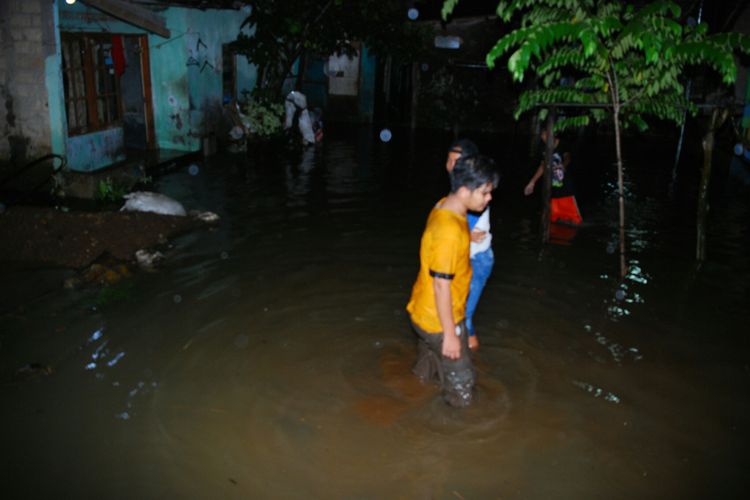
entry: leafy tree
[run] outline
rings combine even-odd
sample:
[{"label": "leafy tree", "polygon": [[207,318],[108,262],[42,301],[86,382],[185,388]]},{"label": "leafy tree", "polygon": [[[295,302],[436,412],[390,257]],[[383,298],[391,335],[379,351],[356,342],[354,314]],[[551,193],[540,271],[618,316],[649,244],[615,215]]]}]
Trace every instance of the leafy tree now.
[{"label": "leafy tree", "polygon": [[250,63],[258,66],[258,82],[255,93],[262,97],[278,101],[284,80],[290,73],[295,62],[304,54],[313,54],[325,57],[334,53],[354,54],[357,50],[357,42],[362,42],[377,55],[390,54],[409,59],[415,56],[422,47],[426,47],[424,30],[409,22],[403,2],[394,0],[251,0],[251,12],[244,22],[237,39],[232,46],[237,53],[245,55]]},{"label": "leafy tree", "polygon": [[[647,118],[652,117],[681,124],[685,117],[685,109],[694,114],[697,108],[685,96],[685,89],[680,77],[689,65],[707,66],[718,72],[724,83],[730,84],[736,79],[735,51],[750,52],[750,37],[736,33],[709,34],[707,25],[690,26],[680,23],[681,8],[673,1],[655,1],[638,8],[626,2],[599,0],[516,0],[499,2],[497,13],[507,23],[520,13],[520,26],[502,37],[486,57],[488,66],[493,67],[498,59],[510,52],[506,67],[519,83],[529,71],[536,75],[541,86],[521,92],[515,116],[537,108],[543,118],[556,106],[566,105],[566,116],[555,123],[555,131],[584,126],[610,118],[614,126],[617,163],[620,218],[620,264],[622,276],[626,274],[625,245],[625,222],[621,133],[623,128],[634,127],[642,131],[648,129]],[[459,0],[445,0],[442,16],[448,16]],[[548,184],[549,171],[544,175]]]}]

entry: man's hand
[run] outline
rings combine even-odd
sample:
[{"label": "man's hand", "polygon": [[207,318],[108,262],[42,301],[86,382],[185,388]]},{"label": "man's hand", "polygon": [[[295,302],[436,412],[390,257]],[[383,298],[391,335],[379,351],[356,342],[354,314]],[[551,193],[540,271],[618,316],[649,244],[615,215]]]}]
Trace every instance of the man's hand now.
[{"label": "man's hand", "polygon": [[452,302],[451,299],[450,280],[441,278],[435,277],[433,281],[437,311],[440,321],[443,333],[442,355],[449,359],[458,359],[461,354],[461,347],[459,339],[456,333],[456,325],[454,322],[451,307]]},{"label": "man's hand", "polygon": [[479,230],[473,229],[470,234],[471,236],[471,241],[475,243],[481,243],[485,238],[488,232]]},{"label": "man's hand", "polygon": [[453,359],[459,359],[461,352],[461,346],[459,338],[456,336],[455,332],[444,332],[443,337],[442,353],[446,358]]},{"label": "man's hand", "polygon": [[527,196],[532,194],[534,190],[535,183],[531,182],[527,184],[524,189],[524,194]]}]

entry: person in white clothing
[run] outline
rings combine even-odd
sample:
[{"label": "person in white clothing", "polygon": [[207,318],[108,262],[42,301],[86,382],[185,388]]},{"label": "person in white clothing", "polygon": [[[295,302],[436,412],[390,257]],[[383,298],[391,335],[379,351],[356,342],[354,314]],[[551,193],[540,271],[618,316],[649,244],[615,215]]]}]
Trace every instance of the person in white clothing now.
[{"label": "person in white clothing", "polygon": [[[490,208],[488,205],[480,215],[470,212],[466,216],[471,233],[470,254],[472,269],[472,277],[466,307],[466,325],[469,336],[469,347],[473,350],[478,349],[479,343],[473,323],[473,316],[484,287],[494,265],[494,255],[491,247],[492,235],[490,231]],[[449,149],[446,164],[446,169],[450,173],[458,159],[465,156],[476,156],[479,152],[477,146],[469,139],[459,139],[453,143]]]}]

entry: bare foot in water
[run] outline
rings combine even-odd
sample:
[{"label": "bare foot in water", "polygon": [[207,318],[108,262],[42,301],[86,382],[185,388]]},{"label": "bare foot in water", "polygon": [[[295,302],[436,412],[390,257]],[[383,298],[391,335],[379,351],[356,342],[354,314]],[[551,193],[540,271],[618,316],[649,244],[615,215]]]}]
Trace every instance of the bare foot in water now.
[{"label": "bare foot in water", "polygon": [[472,351],[476,351],[479,347],[479,343],[477,335],[473,335],[468,337],[468,343],[469,347]]}]

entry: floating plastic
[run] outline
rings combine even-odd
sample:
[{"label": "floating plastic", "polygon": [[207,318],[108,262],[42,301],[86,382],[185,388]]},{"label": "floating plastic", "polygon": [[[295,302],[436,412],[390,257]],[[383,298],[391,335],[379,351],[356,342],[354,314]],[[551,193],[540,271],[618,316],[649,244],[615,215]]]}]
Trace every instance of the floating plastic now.
[{"label": "floating plastic", "polygon": [[297,91],[292,91],[287,96],[285,100],[285,120],[284,129],[290,129],[293,124],[295,114],[299,111],[298,124],[299,130],[305,144],[315,144],[315,134],[313,130],[311,117],[307,109],[307,102],[305,94]]},{"label": "floating plastic", "polygon": [[126,201],[120,211],[130,211],[151,212],[166,215],[186,216],[187,213],[183,205],[177,201],[165,195],[158,193],[143,191],[128,193],[123,197]]}]

